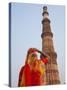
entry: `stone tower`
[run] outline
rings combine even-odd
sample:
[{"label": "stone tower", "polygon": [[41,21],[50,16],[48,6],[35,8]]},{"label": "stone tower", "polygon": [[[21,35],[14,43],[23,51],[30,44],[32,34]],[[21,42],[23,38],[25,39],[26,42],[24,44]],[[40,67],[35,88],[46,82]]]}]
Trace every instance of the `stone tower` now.
[{"label": "stone tower", "polygon": [[54,49],[53,42],[52,38],[53,40],[53,33],[51,32],[51,28],[50,23],[49,14],[47,10],[47,8],[45,5],[43,8],[43,14],[42,12],[43,17],[42,24],[42,35],[41,33],[42,41],[42,52],[46,52],[50,57],[48,64],[45,65],[46,71],[46,84],[49,85],[56,84],[60,84],[59,74],[57,64],[57,55]]}]

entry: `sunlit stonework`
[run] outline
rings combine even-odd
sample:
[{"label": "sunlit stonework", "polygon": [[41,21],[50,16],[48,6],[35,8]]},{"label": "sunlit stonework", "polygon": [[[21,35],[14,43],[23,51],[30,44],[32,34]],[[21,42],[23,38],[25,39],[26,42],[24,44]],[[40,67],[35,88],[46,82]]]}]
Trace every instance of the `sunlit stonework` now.
[{"label": "sunlit stonework", "polygon": [[53,33],[51,32],[51,28],[50,23],[49,14],[47,10],[47,8],[45,5],[43,8],[43,14],[42,12],[43,17],[42,24],[42,35],[41,33],[42,41],[42,52],[46,52],[50,57],[50,59],[48,63],[48,64],[45,65],[46,70],[46,74],[44,78],[46,79],[46,84],[48,85],[52,84],[50,85],[55,84],[60,84],[60,80],[59,75],[57,61],[57,55],[54,48],[53,43],[53,39],[52,41],[53,37]]}]

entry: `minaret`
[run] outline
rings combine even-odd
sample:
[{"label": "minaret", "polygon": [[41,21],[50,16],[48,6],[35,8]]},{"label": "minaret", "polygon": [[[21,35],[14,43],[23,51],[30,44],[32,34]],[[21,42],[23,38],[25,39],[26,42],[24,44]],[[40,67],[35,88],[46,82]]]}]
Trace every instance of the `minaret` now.
[{"label": "minaret", "polygon": [[48,64],[45,65],[46,71],[46,84],[49,85],[56,84],[60,84],[59,74],[57,64],[57,55],[54,49],[53,42],[52,38],[53,40],[53,33],[51,31],[50,23],[49,14],[47,10],[47,8],[45,5],[43,8],[43,14],[42,12],[43,17],[42,24],[42,35],[41,33],[42,41],[42,52],[46,52],[50,57]]}]

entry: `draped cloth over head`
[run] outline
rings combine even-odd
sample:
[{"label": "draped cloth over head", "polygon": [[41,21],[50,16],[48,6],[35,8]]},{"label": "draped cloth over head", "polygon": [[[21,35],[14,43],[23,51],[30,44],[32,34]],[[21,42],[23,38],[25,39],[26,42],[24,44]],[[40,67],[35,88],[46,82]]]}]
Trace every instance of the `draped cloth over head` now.
[{"label": "draped cloth over head", "polygon": [[[25,64],[21,69],[19,75],[18,87],[19,86],[31,86],[42,85],[42,83],[46,82],[43,80],[45,72],[45,68],[44,65],[48,63],[49,56],[48,56],[37,49],[35,48],[30,48],[27,53],[27,55],[26,59]],[[40,59],[38,59],[36,52],[41,54],[41,55]]]}]

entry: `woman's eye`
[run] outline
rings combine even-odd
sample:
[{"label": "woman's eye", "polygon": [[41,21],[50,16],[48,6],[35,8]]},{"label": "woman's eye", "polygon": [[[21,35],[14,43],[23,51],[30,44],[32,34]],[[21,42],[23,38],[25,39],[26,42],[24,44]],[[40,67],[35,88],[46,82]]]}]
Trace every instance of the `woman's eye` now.
[{"label": "woman's eye", "polygon": [[34,53],[32,56],[33,57],[35,57]]},{"label": "woman's eye", "polygon": [[32,56],[34,56],[33,54]]}]

